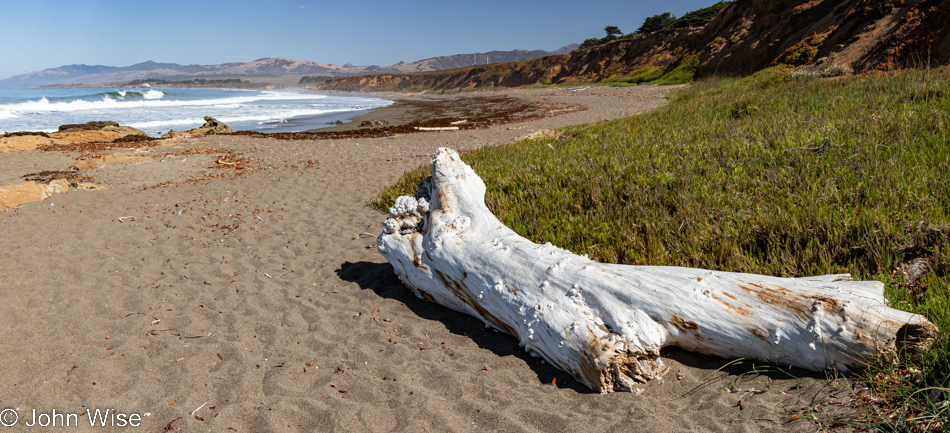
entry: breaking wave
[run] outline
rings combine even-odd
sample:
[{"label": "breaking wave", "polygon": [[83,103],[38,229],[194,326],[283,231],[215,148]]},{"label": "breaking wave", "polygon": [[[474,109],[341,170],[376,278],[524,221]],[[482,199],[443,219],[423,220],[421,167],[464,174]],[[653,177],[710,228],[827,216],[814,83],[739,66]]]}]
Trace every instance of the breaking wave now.
[{"label": "breaking wave", "polygon": [[[244,96],[224,98],[188,100],[184,99],[161,99],[165,94],[157,90],[149,90],[143,94],[136,92],[126,92],[127,97],[113,98],[112,94],[118,95],[118,92],[107,92],[100,100],[87,100],[79,99],[61,102],[51,102],[45,96],[38,100],[0,106],[0,113],[14,113],[72,112],[87,110],[115,109],[154,108],[242,105],[260,101],[273,101],[307,99],[321,99],[327,96],[320,95],[283,94],[276,92],[266,92],[253,96]],[[135,99],[128,97],[133,93],[138,93],[139,97]]]},{"label": "breaking wave", "polygon": [[96,94],[99,97],[117,100],[126,100],[143,99],[150,100],[163,98],[166,94],[160,90],[148,90],[143,92],[128,90],[116,90],[118,91],[113,91]]},{"label": "breaking wave", "polygon": [[322,116],[381,107],[393,103],[379,98],[330,96],[304,92],[209,89],[115,89],[106,91],[83,88],[64,89],[18,89],[16,96],[6,96],[0,88],[0,132],[25,131],[55,132],[59,125],[102,120],[111,120],[140,129],[151,135],[160,135],[170,128],[182,129],[201,126],[204,116],[211,116],[238,130],[253,130],[282,131],[311,129],[327,125]]}]

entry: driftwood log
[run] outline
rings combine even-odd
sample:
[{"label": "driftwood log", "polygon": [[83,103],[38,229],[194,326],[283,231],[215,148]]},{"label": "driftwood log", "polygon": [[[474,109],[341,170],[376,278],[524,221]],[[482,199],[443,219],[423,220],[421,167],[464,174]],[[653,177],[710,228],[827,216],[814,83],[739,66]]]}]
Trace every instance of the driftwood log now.
[{"label": "driftwood log", "polygon": [[485,184],[454,150],[442,148],[432,159],[432,176],[421,183],[415,197],[400,196],[391,209],[377,242],[380,253],[391,263],[400,279],[419,297],[476,317],[495,329],[514,335],[525,349],[569,373],[595,391],[631,390],[634,384],[664,375],[665,369],[659,356],[661,347],[676,346],[695,352],[726,358],[749,358],[815,370],[834,368],[845,371],[861,367],[881,354],[925,345],[936,329],[924,317],[887,307],[881,282],[852,280],[847,274],[796,278],[786,278],[678,267],[602,264],[548,244],[538,245],[520,236],[500,222],[484,204]]}]

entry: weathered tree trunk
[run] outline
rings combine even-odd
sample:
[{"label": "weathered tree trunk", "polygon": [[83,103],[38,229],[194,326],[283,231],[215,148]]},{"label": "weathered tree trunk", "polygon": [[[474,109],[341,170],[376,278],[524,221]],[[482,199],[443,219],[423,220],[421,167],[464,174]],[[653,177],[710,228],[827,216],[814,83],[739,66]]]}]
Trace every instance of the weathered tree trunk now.
[{"label": "weathered tree trunk", "polygon": [[485,184],[455,151],[442,148],[432,159],[432,176],[421,184],[415,197],[398,197],[378,239],[378,249],[391,263],[400,279],[422,298],[482,319],[486,324],[517,337],[521,345],[597,391],[630,390],[635,383],[661,376],[665,371],[659,356],[661,347],[672,345],[700,353],[723,357],[745,357],[815,370],[835,367],[844,371],[862,366],[879,354],[926,341],[935,329],[924,317],[886,307],[880,281],[852,281],[848,275],[831,275],[802,278],[785,278],[677,267],[601,264],[548,244],[538,245],[520,236],[500,222],[484,204]]}]

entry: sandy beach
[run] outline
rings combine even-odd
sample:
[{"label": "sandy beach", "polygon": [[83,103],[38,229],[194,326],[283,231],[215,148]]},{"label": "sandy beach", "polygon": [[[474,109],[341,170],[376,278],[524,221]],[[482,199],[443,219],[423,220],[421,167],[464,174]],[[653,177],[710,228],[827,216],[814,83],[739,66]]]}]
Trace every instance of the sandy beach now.
[{"label": "sandy beach", "polygon": [[386,215],[368,205],[373,196],[407,171],[425,163],[439,146],[463,150],[514,142],[536,131],[631,116],[662,106],[671,87],[643,86],[622,88],[596,87],[578,91],[541,89],[435,96],[392,95],[398,102],[326,132],[353,130],[364,120],[386,120],[391,128],[446,117],[487,117],[470,98],[491,98],[495,110],[529,104],[510,119],[452,131],[303,139],[219,136],[130,144],[91,151],[38,149],[0,153],[0,186],[21,182],[27,174],[68,171],[79,160],[112,158],[99,168],[71,172],[107,190],[76,190],[0,212],[3,246],[0,256],[0,340],[5,343],[0,360],[0,408],[14,408],[19,418],[14,431],[29,431],[34,412],[75,414],[82,431],[91,431],[86,411],[107,410],[140,417],[140,431],[407,431],[602,431],[699,432],[815,431],[819,426],[806,419],[784,422],[809,407],[847,397],[848,386],[817,373],[771,371],[752,375],[749,362],[719,369],[728,362],[673,349],[663,353],[671,370],[664,379],[641,385],[636,392],[599,395],[519,348],[515,339],[487,328],[480,321],[414,297],[402,284],[373,245]]}]

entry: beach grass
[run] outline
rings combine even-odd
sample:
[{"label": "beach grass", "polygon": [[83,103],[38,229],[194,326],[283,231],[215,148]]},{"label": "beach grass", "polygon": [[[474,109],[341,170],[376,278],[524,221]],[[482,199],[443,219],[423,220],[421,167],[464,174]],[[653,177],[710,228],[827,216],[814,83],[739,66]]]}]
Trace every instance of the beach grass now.
[{"label": "beach grass", "polygon": [[[828,79],[792,76],[787,68],[771,68],[743,78],[703,80],[673,94],[666,108],[631,118],[566,128],[562,137],[483,148],[462,156],[487,183],[487,206],[509,227],[537,243],[549,242],[602,262],[693,267],[791,277],[849,272],[857,279],[882,280],[892,306],[923,314],[941,329],[932,347],[917,359],[882,358],[853,379],[867,383],[875,397],[850,422],[890,431],[916,431],[948,429],[950,374],[948,330],[950,326],[950,71],[946,68]],[[379,193],[374,205],[385,210],[399,194],[411,194],[430,169],[426,166],[406,174],[399,183]],[[926,258],[931,273],[916,283],[908,283],[894,274],[900,264],[916,258]]]},{"label": "beach grass", "polygon": [[624,86],[648,84],[663,85],[670,85],[690,83],[694,81],[694,75],[699,65],[699,53],[688,53],[683,55],[675,62],[666,68],[648,65],[639,68],[629,74],[619,77],[615,77],[605,80],[604,84],[614,86]]}]

